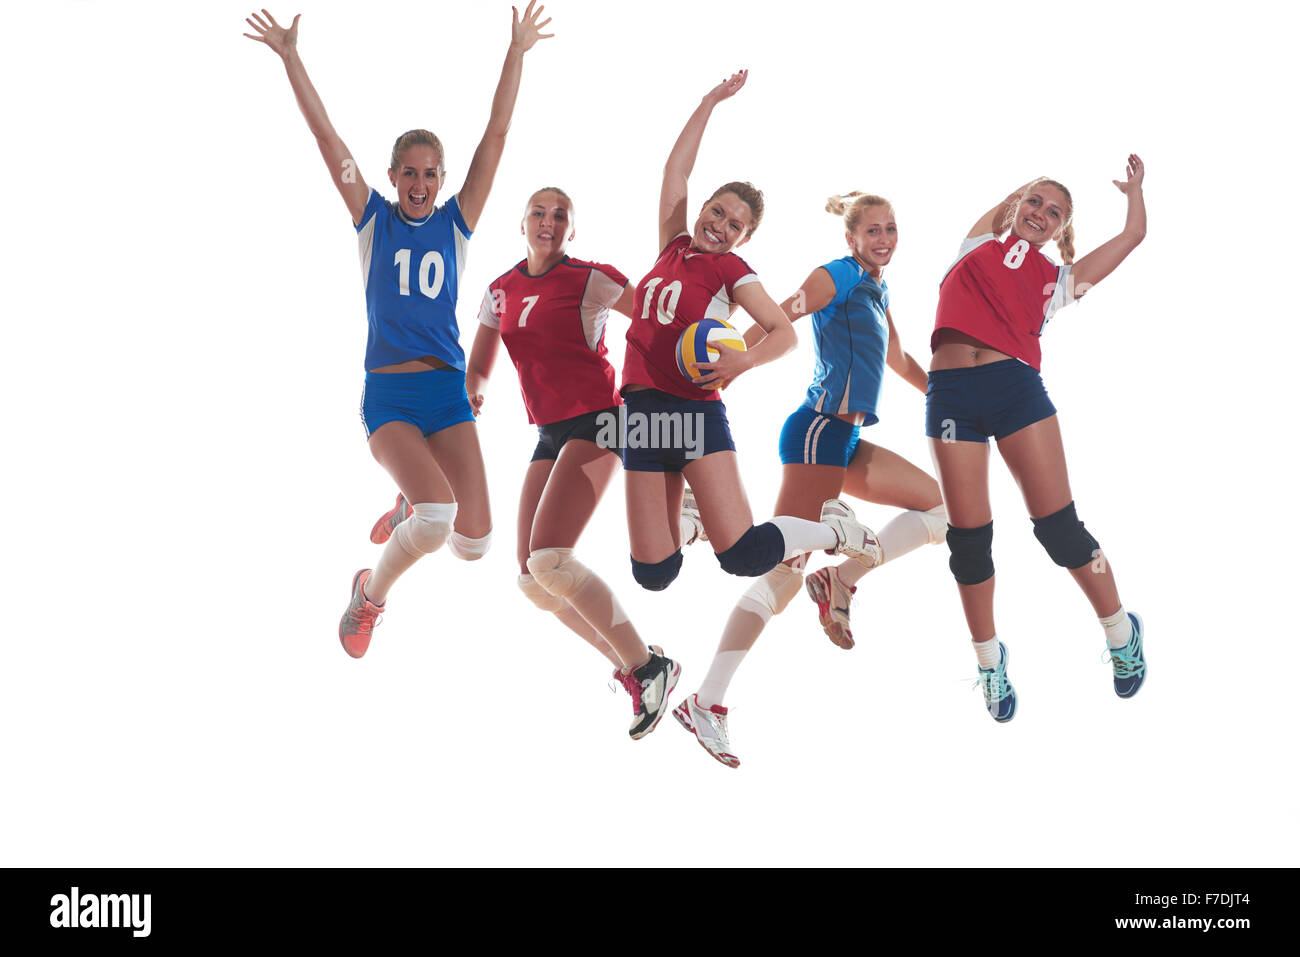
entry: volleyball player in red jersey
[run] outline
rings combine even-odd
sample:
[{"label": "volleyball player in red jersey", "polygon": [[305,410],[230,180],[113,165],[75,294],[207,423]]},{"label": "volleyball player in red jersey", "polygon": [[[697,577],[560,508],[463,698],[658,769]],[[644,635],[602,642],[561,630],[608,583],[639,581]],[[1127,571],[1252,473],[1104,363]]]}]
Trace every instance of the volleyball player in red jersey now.
[{"label": "volleyball player in red jersey", "polygon": [[[1039,336],[1055,311],[1080,297],[1114,270],[1144,238],[1147,222],[1142,190],[1144,167],[1137,155],[1129,155],[1125,181],[1113,181],[1127,199],[1126,225],[1118,235],[1074,263],[1072,198],[1064,186],[1048,179],[1033,180],[987,212],[973,227],[941,285],[927,394],[927,430],[948,515],[950,560],[977,655],[986,706],[996,721],[1010,721],[1016,710],[1016,694],[1006,675],[1007,649],[997,639],[993,615],[992,521],[988,485],[988,436],[993,436],[1025,499],[1038,539],[1055,563],[1068,569],[1098,614],[1110,649],[1116,694],[1127,699],[1137,692],[1145,679],[1142,621],[1122,608],[1111,570],[1097,543],[1078,518],[1070,489],[1059,424],[1039,374]],[[1040,251],[1045,242],[1056,241],[1065,264],[1058,267]]]},{"label": "volleyball player in red jersey", "polygon": [[467,392],[477,413],[499,344],[503,342],[516,368],[529,421],[539,426],[539,441],[525,476],[518,512],[519,587],[540,609],[554,613],[564,624],[603,653],[616,667],[615,676],[632,695],[635,716],[629,734],[637,740],[655,728],[680,672],[679,665],[643,643],[607,584],[573,556],[574,547],[619,465],[619,449],[598,444],[602,427],[617,422],[620,399],[603,337],[609,308],[631,315],[633,292],[624,275],[608,265],[569,258],[564,251],[574,232],[572,200],[561,190],[550,186],[531,196],[521,228],[527,242],[528,257],[490,284],[479,314],[480,324],[467,366]]},{"label": "volleyball player in red jersey", "polygon": [[[677,576],[682,562],[679,518],[685,480],[691,484],[702,526],[725,572],[758,578],[786,559],[819,548],[849,554],[874,564],[881,554],[873,533],[857,523],[848,507],[834,499],[824,505],[820,523],[783,515],[756,526],[739,475],[736,457],[718,387],[752,367],[778,358],[792,349],[797,339],[788,318],[762,287],[750,267],[732,251],[747,242],[763,217],[762,193],[747,182],[722,185],[704,204],[688,232],[687,183],[709,118],[716,105],[735,94],[748,79],[743,70],[708,92],[683,128],[665,164],[658,220],[659,259],[637,286],[624,363],[622,389],[628,426],[623,454],[632,567],[637,582],[651,590],[665,589]],[[723,348],[718,361],[700,364],[701,375],[691,382],[678,371],[675,347],[684,328],[706,317],[727,319],[740,305],[766,332],[764,340],[746,353]],[[680,422],[679,441],[666,447],[645,441],[657,422]],[[720,715],[687,701],[684,725],[693,730],[692,722],[713,723]]]}]

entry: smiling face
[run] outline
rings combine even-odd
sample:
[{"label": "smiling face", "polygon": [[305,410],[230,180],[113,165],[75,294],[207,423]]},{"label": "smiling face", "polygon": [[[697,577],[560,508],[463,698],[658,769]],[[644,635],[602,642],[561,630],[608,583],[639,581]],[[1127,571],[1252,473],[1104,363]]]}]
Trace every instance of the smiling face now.
[{"label": "smiling face", "polygon": [[555,190],[547,189],[538,192],[530,198],[521,227],[521,232],[525,235],[530,253],[542,260],[562,255],[567,244],[574,236],[572,203],[569,197]]},{"label": "smiling face", "polygon": [[748,203],[733,192],[725,191],[720,193],[705,203],[693,229],[691,246],[701,251],[713,253],[726,253],[741,245],[748,240],[754,218],[752,209]]},{"label": "smiling face", "polygon": [[1057,240],[1072,217],[1072,205],[1069,195],[1061,188],[1048,182],[1040,182],[1031,185],[1017,205],[1011,227],[1012,234],[1038,247],[1050,240]]},{"label": "smiling face", "polygon": [[390,181],[397,189],[400,209],[409,219],[420,219],[427,217],[434,208],[436,197],[442,185],[444,174],[441,151],[430,145],[420,143],[406,147],[398,153],[396,165],[389,170]]},{"label": "smiling face", "polygon": [[878,276],[891,259],[897,243],[898,232],[892,207],[885,205],[870,205],[858,212],[854,228],[846,232],[846,239],[855,256],[873,276]]}]

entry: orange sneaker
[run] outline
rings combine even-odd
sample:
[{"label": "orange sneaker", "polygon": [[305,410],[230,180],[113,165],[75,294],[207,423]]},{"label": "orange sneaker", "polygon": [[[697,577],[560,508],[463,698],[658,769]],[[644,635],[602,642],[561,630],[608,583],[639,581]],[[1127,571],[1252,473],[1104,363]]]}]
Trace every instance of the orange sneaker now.
[{"label": "orange sneaker", "polygon": [[375,524],[370,534],[370,540],[375,544],[383,544],[387,542],[395,528],[411,514],[411,508],[400,492],[393,509],[383,515]]},{"label": "orange sneaker", "polygon": [[380,616],[384,609],[384,605],[376,605],[365,597],[363,589],[371,574],[371,569],[362,569],[354,576],[351,601],[340,622],[339,635],[344,650],[353,658],[361,658],[366,652],[370,643],[373,629],[381,620]]}]

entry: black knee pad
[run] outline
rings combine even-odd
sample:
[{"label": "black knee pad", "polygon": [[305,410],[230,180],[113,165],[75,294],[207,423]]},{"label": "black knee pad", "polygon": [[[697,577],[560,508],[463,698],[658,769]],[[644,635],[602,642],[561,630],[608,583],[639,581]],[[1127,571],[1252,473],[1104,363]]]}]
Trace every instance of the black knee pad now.
[{"label": "black knee pad", "polygon": [[778,527],[769,521],[761,525],[751,526],[734,545],[716,556],[723,570],[730,574],[745,577],[757,577],[767,573],[784,559],[785,541]]},{"label": "black knee pad", "polygon": [[949,525],[946,538],[950,551],[950,569],[957,582],[962,585],[977,585],[993,577],[994,569],[991,548],[993,533],[993,523],[977,528],[959,528]]},{"label": "black knee pad", "polygon": [[1057,512],[1039,519],[1033,519],[1034,534],[1057,565],[1069,569],[1077,569],[1092,562],[1099,550],[1098,542],[1089,534],[1081,520],[1077,516],[1075,505],[1073,501]]},{"label": "black knee pad", "polygon": [[647,590],[658,591],[666,589],[679,574],[683,559],[680,549],[663,561],[656,563],[643,563],[632,557],[631,561],[634,579]]}]

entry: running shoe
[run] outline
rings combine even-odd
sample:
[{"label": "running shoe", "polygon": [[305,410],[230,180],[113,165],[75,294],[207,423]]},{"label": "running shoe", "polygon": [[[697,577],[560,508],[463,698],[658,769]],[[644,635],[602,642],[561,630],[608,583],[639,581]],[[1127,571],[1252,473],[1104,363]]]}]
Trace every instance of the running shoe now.
[{"label": "running shoe", "polygon": [[395,528],[411,514],[411,509],[403,495],[399,493],[394,508],[382,516],[375,524],[370,534],[370,540],[375,544],[383,544],[387,542]]},{"label": "running shoe", "polygon": [[808,594],[817,604],[820,622],[826,634],[835,645],[846,650],[854,647],[854,640],[849,627],[850,602],[857,588],[845,586],[832,567],[820,569],[806,577],[805,586]]},{"label": "running shoe", "polygon": [[381,620],[380,616],[384,609],[384,605],[375,605],[365,597],[363,589],[371,574],[371,569],[362,569],[354,576],[351,601],[340,622],[339,629],[340,640],[345,651],[354,658],[361,658],[366,652],[370,643],[373,629]]},{"label": "running shoe", "polygon": [[632,696],[635,716],[629,731],[630,737],[635,740],[645,737],[654,730],[667,709],[667,702],[680,677],[681,670],[680,665],[664,656],[661,649],[651,646],[649,661],[626,676],[616,675]]},{"label": "running shoe", "polygon": [[1127,645],[1122,649],[1109,648],[1111,662],[1113,666],[1115,693],[1122,698],[1129,698],[1135,695],[1145,680],[1146,666],[1143,649],[1143,628],[1140,616],[1130,612],[1128,616],[1132,625],[1132,635]]},{"label": "running shoe", "polygon": [[1016,696],[1014,688],[1007,678],[1006,671],[1008,660],[1008,653],[1005,645],[999,642],[999,661],[994,669],[978,669],[979,677],[976,684],[982,686],[987,710],[997,722],[1008,722],[1014,717],[1016,710]]},{"label": "running shoe", "polygon": [[688,540],[682,542],[683,546],[690,545],[697,541],[708,542],[708,536],[704,528],[693,492],[688,485],[684,491],[682,507],[682,516],[692,523],[695,530]]},{"label": "running shoe", "polygon": [[827,552],[831,554],[845,554],[860,560],[869,568],[874,568],[883,561],[883,554],[876,536],[872,530],[858,522],[852,509],[840,499],[830,499],[823,504],[820,515],[821,523],[830,526],[837,536],[836,546]]},{"label": "running shoe", "polygon": [[718,704],[706,709],[699,705],[697,696],[693,694],[684,699],[673,711],[673,715],[684,728],[695,735],[698,742],[716,760],[728,767],[735,768],[739,766],[740,760],[731,752],[727,726],[728,709]]}]

